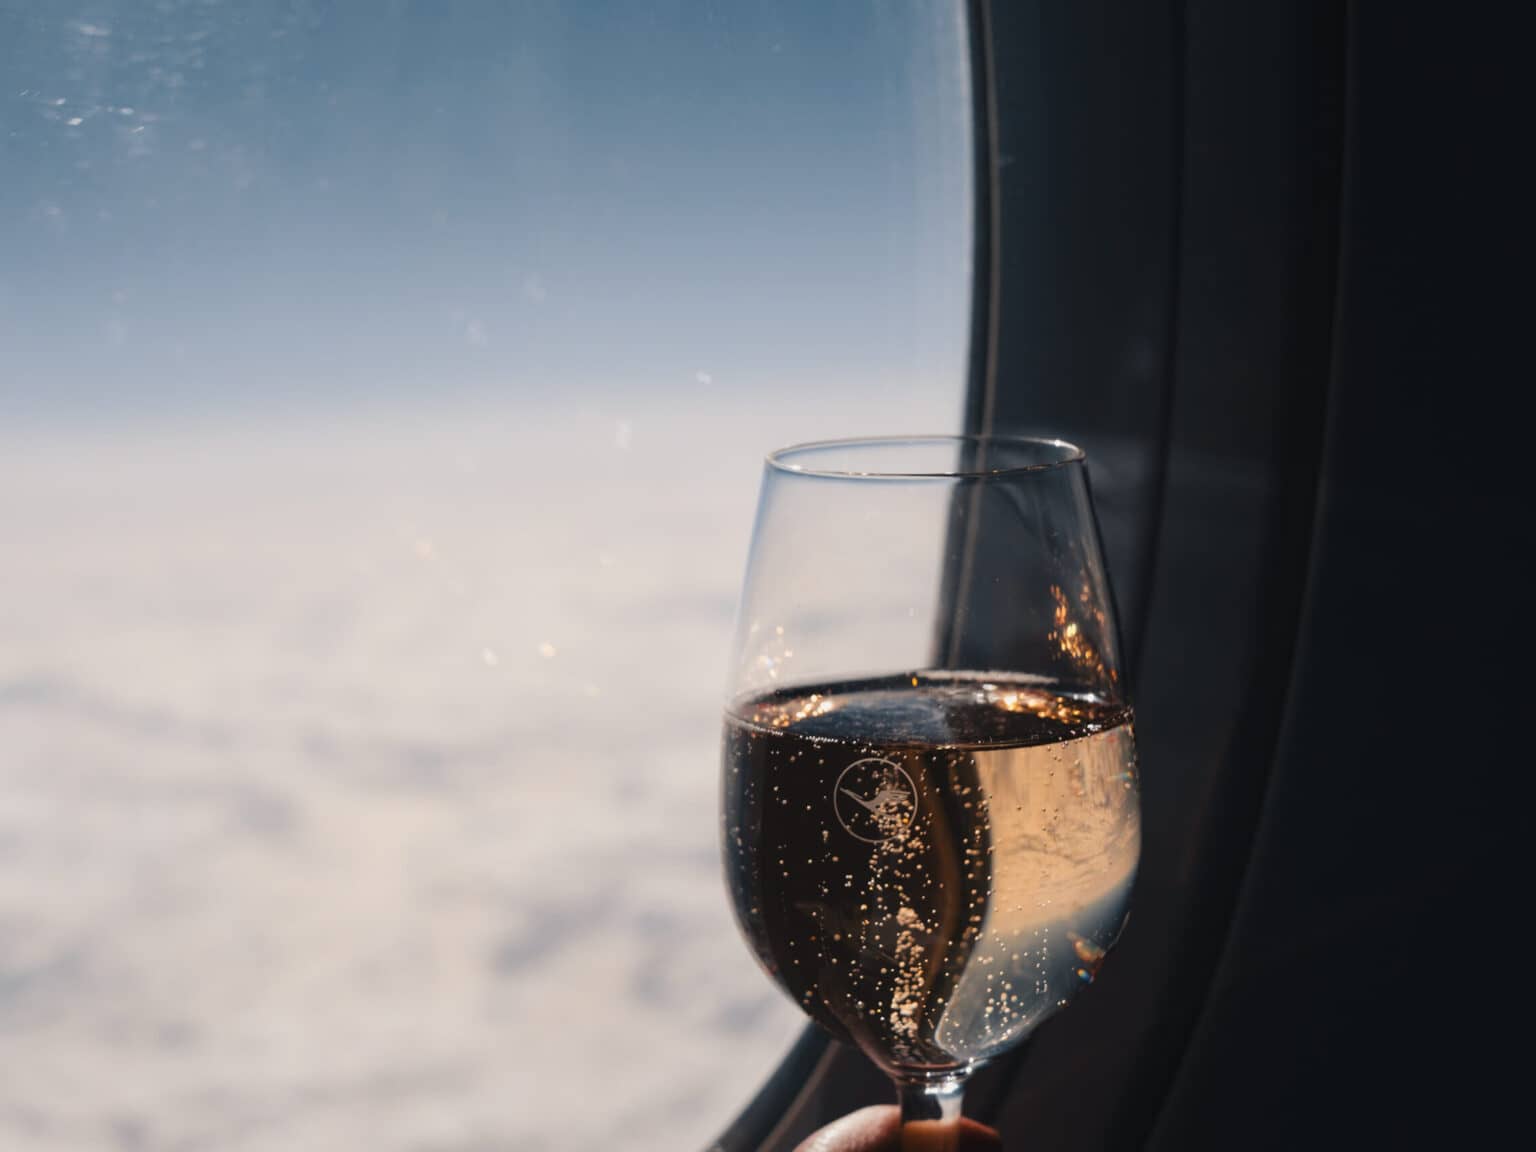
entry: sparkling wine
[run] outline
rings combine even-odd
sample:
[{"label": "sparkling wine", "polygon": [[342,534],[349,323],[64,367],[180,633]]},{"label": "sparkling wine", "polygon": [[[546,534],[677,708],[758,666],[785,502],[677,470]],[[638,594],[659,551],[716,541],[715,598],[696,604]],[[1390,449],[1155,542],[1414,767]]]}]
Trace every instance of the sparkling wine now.
[{"label": "sparkling wine", "polygon": [[728,711],[723,740],[726,871],[737,916],[767,972],[814,1018],[897,1075],[936,1074],[973,1064],[1007,1047],[1089,982],[1124,921],[1141,838],[1131,710],[1093,698],[1061,693],[1044,680],[976,673],[921,674],[799,688],[743,699]]}]

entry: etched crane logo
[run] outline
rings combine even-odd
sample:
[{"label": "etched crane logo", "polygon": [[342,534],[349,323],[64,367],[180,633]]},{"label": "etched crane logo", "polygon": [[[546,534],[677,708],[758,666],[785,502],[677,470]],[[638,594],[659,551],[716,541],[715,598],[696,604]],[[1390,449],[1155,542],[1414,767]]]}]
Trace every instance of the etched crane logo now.
[{"label": "etched crane logo", "polygon": [[910,776],[897,763],[879,758],[865,758],[848,765],[839,776],[833,790],[834,809],[840,823],[849,834],[866,843],[878,844],[904,837],[910,828],[917,810],[917,793]]}]

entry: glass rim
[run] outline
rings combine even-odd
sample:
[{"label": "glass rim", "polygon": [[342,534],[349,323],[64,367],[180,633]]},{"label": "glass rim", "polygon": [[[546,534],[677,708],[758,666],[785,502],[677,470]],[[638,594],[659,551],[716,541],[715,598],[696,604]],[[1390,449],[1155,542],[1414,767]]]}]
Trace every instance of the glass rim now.
[{"label": "glass rim", "polygon": [[[1048,471],[1082,463],[1087,456],[1080,447],[1065,440],[1040,435],[950,434],[884,435],[838,438],[795,443],[768,453],[764,460],[771,469],[791,475],[836,479],[910,480],[931,479],[985,479]],[[790,462],[795,456],[837,449],[851,450],[941,445],[1049,449],[1054,451],[1052,458],[1026,463],[992,467],[961,468],[936,471],[837,468],[810,466]]]}]

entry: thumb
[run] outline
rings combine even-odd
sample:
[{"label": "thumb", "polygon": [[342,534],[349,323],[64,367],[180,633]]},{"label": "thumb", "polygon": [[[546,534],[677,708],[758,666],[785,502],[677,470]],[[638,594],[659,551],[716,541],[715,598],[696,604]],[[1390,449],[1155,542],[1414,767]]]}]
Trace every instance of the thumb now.
[{"label": "thumb", "polygon": [[[875,1106],[862,1109],[840,1119],[815,1133],[799,1146],[795,1152],[902,1152],[900,1114],[895,1106]],[[972,1120],[962,1119],[958,1126],[958,1133],[942,1131],[936,1126],[923,1125],[924,1131],[912,1134],[926,1142],[915,1147],[935,1149],[955,1148],[960,1152],[999,1152],[1002,1146],[997,1132]],[[944,1138],[953,1134],[958,1136],[958,1143],[945,1144]]]}]

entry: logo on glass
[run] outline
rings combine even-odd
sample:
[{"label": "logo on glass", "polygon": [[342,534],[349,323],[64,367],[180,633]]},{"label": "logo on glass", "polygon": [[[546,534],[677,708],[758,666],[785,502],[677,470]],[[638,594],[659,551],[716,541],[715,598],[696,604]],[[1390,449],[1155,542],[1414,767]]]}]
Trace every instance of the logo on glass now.
[{"label": "logo on glass", "polygon": [[834,809],[840,823],[849,834],[864,842],[878,844],[905,837],[916,814],[917,798],[915,786],[906,771],[894,762],[880,758],[865,758],[852,763],[839,775],[833,790]]}]

